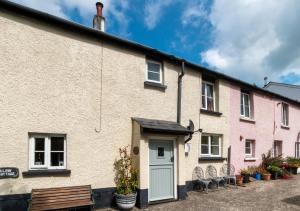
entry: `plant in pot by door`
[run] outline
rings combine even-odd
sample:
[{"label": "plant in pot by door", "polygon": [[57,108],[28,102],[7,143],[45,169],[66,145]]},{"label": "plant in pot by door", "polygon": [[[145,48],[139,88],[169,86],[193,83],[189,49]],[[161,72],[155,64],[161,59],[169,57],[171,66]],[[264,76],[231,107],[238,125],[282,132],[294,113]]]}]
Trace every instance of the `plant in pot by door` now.
[{"label": "plant in pot by door", "polygon": [[271,175],[267,170],[263,169],[262,169],[262,174],[263,180],[269,181],[271,179]]},{"label": "plant in pot by door", "polygon": [[271,178],[274,180],[278,179],[278,177],[281,171],[281,167],[280,169],[279,167],[274,165],[270,165],[270,167],[269,165],[267,169],[271,174]]},{"label": "plant in pot by door", "polygon": [[262,167],[257,167],[255,174],[255,179],[257,180],[261,180],[262,178],[262,176],[265,171]]},{"label": "plant in pot by door", "polygon": [[236,179],[237,185],[242,185],[243,183],[243,176],[241,175],[236,175]]},{"label": "plant in pot by door", "polygon": [[243,182],[245,183],[249,183],[250,182],[250,178],[251,172],[247,169],[241,169],[241,173],[240,173],[243,177]]},{"label": "plant in pot by door", "polygon": [[295,158],[291,157],[287,157],[287,159],[286,160],[288,165],[287,168],[288,169],[290,173],[295,174],[297,174],[297,171],[300,166],[300,159]]},{"label": "plant in pot by door", "polygon": [[121,209],[130,209],[134,207],[136,202],[138,183],[138,172],[136,168],[134,168],[132,159],[128,152],[128,146],[126,147],[120,148],[119,151],[120,158],[115,161],[114,165],[115,175],[116,191],[115,195],[117,206]]}]

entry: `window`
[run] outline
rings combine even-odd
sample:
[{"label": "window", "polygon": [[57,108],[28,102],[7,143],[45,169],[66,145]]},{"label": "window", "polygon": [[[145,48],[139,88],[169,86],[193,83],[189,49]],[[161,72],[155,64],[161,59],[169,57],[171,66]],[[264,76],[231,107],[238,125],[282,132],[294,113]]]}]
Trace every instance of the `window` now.
[{"label": "window", "polygon": [[245,157],[254,157],[254,141],[252,140],[246,140],[245,143]]},{"label": "window", "polygon": [[64,135],[34,135],[30,137],[30,168],[33,169],[65,169],[66,167],[66,140]]},{"label": "window", "polygon": [[154,61],[150,60],[147,60],[147,67],[146,80],[152,82],[158,83],[162,83],[162,64],[159,62]]},{"label": "window", "polygon": [[300,142],[296,142],[295,145],[295,156],[296,158],[300,158]]},{"label": "window", "polygon": [[214,84],[212,83],[207,82],[203,82],[202,85],[202,109],[208,110],[210,111],[214,111],[214,106],[215,108],[214,101]]},{"label": "window", "polygon": [[282,155],[282,141],[274,141],[274,156],[277,156]]},{"label": "window", "polygon": [[250,118],[251,113],[250,112],[250,96],[249,94],[245,92],[241,92],[241,116],[246,118]]},{"label": "window", "polygon": [[282,103],[282,109],[281,114],[282,118],[280,119],[282,119],[281,123],[283,124],[281,125],[288,126],[289,124],[289,109],[288,104],[284,103]]},{"label": "window", "polygon": [[220,157],[221,155],[221,149],[220,136],[216,135],[203,135],[201,138],[201,156],[207,156],[216,157]]},{"label": "window", "polygon": [[158,157],[164,157],[164,147],[158,147],[157,153],[158,151]]}]

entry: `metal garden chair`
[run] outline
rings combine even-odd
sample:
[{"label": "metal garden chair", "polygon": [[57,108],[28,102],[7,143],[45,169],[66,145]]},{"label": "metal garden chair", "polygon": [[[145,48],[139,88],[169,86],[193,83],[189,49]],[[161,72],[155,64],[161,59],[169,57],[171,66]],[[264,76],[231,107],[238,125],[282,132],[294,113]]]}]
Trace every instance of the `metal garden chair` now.
[{"label": "metal garden chair", "polygon": [[231,164],[227,163],[229,164],[225,164],[221,167],[220,172],[222,173],[225,180],[227,184],[230,184],[231,180],[235,181],[234,182],[235,187],[236,185],[236,180],[235,171],[235,167]]},{"label": "metal garden chair", "polygon": [[205,192],[208,193],[208,187],[211,183],[212,185],[212,181],[211,179],[207,179],[205,178],[204,173],[201,167],[200,166],[196,166],[194,169],[193,174],[193,180],[197,181],[202,187]]},{"label": "metal garden chair", "polygon": [[207,165],[206,172],[206,177],[212,180],[217,186],[218,189],[220,184],[222,182],[226,183],[225,182],[225,181],[223,177],[219,177],[217,174],[217,171],[215,167],[211,165],[209,165],[208,167]]}]

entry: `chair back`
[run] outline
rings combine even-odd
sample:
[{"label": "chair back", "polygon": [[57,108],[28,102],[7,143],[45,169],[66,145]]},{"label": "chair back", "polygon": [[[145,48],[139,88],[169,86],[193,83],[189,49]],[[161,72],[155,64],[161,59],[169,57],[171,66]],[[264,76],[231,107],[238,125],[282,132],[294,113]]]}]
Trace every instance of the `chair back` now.
[{"label": "chair back", "polygon": [[199,180],[204,179],[204,173],[201,167],[200,166],[196,166],[193,171],[192,179],[195,180]]},{"label": "chair back", "polygon": [[217,177],[217,171],[215,167],[211,165],[209,165],[208,167],[207,165],[206,172],[206,177],[209,178],[213,178]]},{"label": "chair back", "polygon": [[221,168],[221,173],[225,175],[230,176],[235,175],[235,167],[233,165],[228,163],[229,164],[224,164]]}]

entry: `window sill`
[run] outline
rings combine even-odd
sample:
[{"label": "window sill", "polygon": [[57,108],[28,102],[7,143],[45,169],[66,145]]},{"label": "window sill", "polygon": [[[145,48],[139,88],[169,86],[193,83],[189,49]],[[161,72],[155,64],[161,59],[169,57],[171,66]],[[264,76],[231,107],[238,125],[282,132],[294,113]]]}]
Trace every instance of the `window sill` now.
[{"label": "window sill", "polygon": [[71,170],[65,169],[50,169],[52,170],[46,169],[48,170],[31,170],[23,172],[22,173],[23,177],[35,177],[52,176],[70,176],[71,172]]},{"label": "window sill", "polygon": [[256,161],[258,159],[254,157],[246,157],[245,156],[244,161]]},{"label": "window sill", "polygon": [[255,124],[255,120],[253,119],[248,118],[244,117],[240,117],[240,121],[248,122],[254,124]]},{"label": "window sill", "polygon": [[149,81],[145,81],[144,83],[144,87],[153,88],[160,89],[158,90],[164,91],[167,87],[167,86],[160,83],[151,82]]},{"label": "window sill", "polygon": [[291,128],[289,126],[281,125],[281,128],[284,129],[289,130]]},{"label": "window sill", "polygon": [[198,161],[200,162],[207,161],[223,161],[227,160],[227,158],[219,157],[199,157]]},{"label": "window sill", "polygon": [[211,115],[216,116],[221,116],[222,114],[222,113],[215,111],[211,111],[203,109],[200,109],[200,113]]}]

